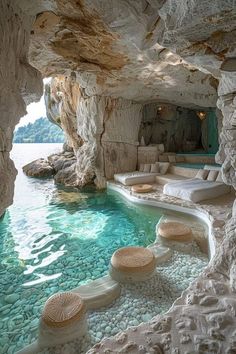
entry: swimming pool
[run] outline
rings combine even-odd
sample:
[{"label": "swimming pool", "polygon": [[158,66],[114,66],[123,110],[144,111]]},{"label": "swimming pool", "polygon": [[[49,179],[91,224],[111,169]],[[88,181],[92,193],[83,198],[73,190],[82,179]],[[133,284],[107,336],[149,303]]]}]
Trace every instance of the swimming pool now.
[{"label": "swimming pool", "polygon": [[[29,178],[23,175],[20,166],[29,161],[21,161],[17,167],[19,172],[17,178],[14,202],[0,222],[0,328],[1,332],[0,341],[0,354],[12,354],[33,341],[36,337],[41,309],[49,296],[59,291],[69,290],[80,285],[107,274],[110,257],[115,250],[126,245],[141,245],[146,246],[155,240],[155,225],[163,215],[163,210],[147,206],[135,205],[121,198],[114,192],[99,192],[92,188],[81,190],[57,188],[52,180],[44,179],[40,180]],[[172,275],[176,277],[176,267],[179,267],[179,287],[169,295],[169,287],[163,293],[163,300],[156,296],[157,290],[153,291],[153,299],[148,295],[148,300],[130,290],[124,290],[126,295],[117,302],[117,311],[124,306],[131,297],[136,300],[133,304],[134,308],[126,319],[128,326],[144,320],[136,313],[142,305],[144,318],[150,318],[151,312],[166,311],[180,294],[207,263],[207,258],[194,248],[192,254],[187,255],[177,252],[171,263],[163,266],[163,280],[167,276],[171,280]],[[91,343],[85,345],[91,345],[108,333],[103,320],[96,323],[95,318],[101,316],[95,313],[89,316],[90,325]],[[111,325],[111,335],[121,330],[126,322],[117,322]],[[22,146],[17,146],[16,153],[21,159],[27,155]],[[111,322],[114,314],[106,310],[107,322]],[[186,273],[183,263],[186,269],[192,266],[192,273]],[[39,152],[42,156],[43,145],[41,143]],[[144,294],[148,286],[144,285]],[[31,151],[36,147],[26,148]],[[157,287],[163,286],[156,282]]]},{"label": "swimming pool", "polygon": [[32,323],[36,325],[43,304],[50,295],[56,292],[70,289],[107,274],[109,262],[112,254],[116,249],[128,245],[141,245],[145,246],[153,242],[155,238],[155,225],[162,215],[156,209],[145,207],[136,207],[128,205],[114,194],[92,190],[78,192],[62,190],[54,190],[47,204],[35,206],[25,205],[25,209],[9,211],[0,223],[1,253],[0,283],[1,303],[1,320],[4,331],[11,334],[0,339],[1,346],[10,340],[22,346],[23,342],[30,342],[34,337],[34,333],[28,331],[27,327]]}]

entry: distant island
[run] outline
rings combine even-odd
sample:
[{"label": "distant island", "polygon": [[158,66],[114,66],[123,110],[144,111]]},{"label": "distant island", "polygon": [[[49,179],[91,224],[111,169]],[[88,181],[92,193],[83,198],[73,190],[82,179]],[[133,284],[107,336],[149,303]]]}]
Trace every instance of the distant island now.
[{"label": "distant island", "polygon": [[63,143],[65,139],[63,131],[59,127],[52,123],[46,118],[42,117],[38,119],[33,123],[29,123],[25,126],[20,127],[14,132],[14,136],[13,143]]}]

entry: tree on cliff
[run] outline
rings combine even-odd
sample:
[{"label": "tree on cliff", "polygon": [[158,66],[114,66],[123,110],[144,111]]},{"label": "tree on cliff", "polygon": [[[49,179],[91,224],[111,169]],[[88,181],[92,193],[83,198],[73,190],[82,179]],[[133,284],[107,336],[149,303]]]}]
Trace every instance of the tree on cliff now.
[{"label": "tree on cliff", "polygon": [[42,118],[37,119],[34,123],[29,123],[25,126],[20,127],[15,131],[14,136],[13,142],[16,143],[63,143],[65,139],[64,140],[64,135],[62,130],[57,126],[53,124],[46,118]]}]

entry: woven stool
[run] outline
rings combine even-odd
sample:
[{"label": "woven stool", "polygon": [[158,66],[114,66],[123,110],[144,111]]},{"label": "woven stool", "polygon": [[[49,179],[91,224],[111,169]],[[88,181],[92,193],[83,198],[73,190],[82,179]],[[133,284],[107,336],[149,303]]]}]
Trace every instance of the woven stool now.
[{"label": "woven stool", "polygon": [[146,184],[138,184],[133,186],[132,185],[131,191],[132,189],[132,192],[140,193],[144,193],[151,192],[153,190],[152,185]]},{"label": "woven stool", "polygon": [[157,231],[160,236],[166,239],[168,239],[174,241],[182,241],[186,242],[192,240],[192,232],[191,228],[184,224],[179,222],[163,222],[158,225]]},{"label": "woven stool", "polygon": [[128,282],[143,281],[151,277],[155,273],[156,267],[156,260],[154,255],[151,251],[146,248],[142,247],[126,247],[118,250],[113,254],[111,259],[110,266],[110,274],[113,279],[119,282]]},{"label": "woven stool", "polygon": [[81,297],[77,294],[70,292],[65,292],[63,293],[58,293],[52,296],[46,301],[41,317],[39,339],[39,344],[42,346],[53,346],[58,344],[62,344],[72,340],[80,338],[85,335],[87,331],[86,314],[86,308],[84,302]]}]

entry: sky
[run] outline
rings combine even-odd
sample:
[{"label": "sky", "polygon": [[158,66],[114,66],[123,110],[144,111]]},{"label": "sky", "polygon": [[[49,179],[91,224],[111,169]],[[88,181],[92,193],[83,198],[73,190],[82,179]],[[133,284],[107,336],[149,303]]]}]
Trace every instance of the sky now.
[{"label": "sky", "polygon": [[[42,96],[39,102],[35,103],[32,103],[27,106],[27,114],[21,118],[19,123],[16,127],[16,129],[21,126],[27,125],[28,123],[32,123],[36,120],[41,117],[46,117],[46,109],[44,101],[44,96]],[[43,80],[44,84],[48,83],[52,79],[48,78]]]}]

